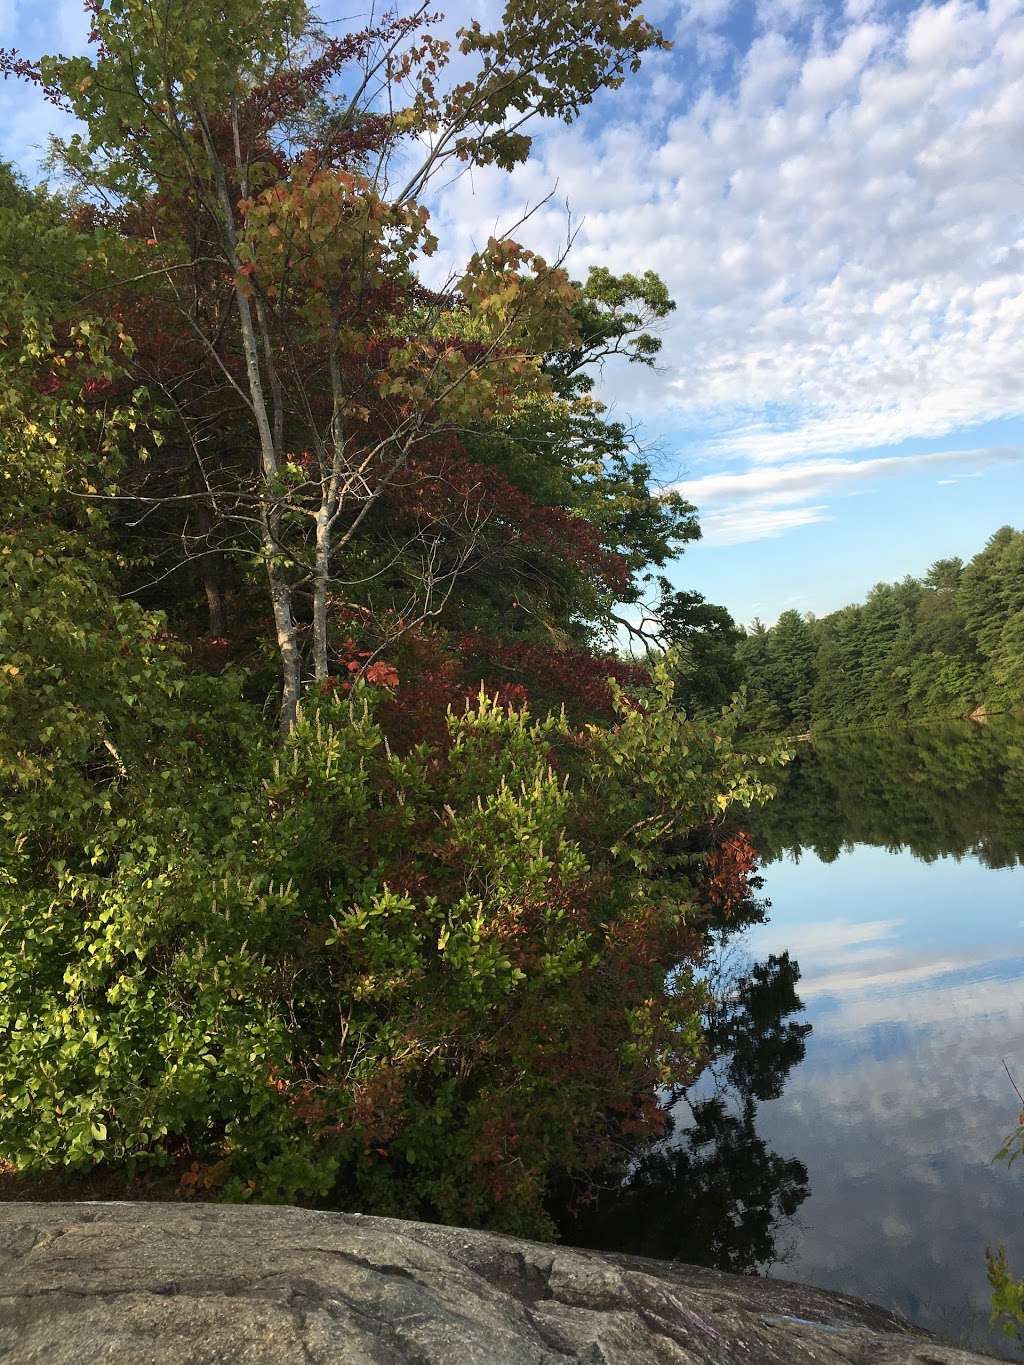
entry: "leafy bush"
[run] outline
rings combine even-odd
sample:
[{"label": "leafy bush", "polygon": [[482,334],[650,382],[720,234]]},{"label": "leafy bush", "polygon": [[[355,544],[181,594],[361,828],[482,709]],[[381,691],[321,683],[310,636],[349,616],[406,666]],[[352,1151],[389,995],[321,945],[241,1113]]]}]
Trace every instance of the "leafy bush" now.
[{"label": "leafy bush", "polygon": [[[992,1290],[991,1300],[992,1321],[1001,1325],[1004,1332],[1008,1337],[1024,1340],[1024,1279],[1018,1279],[1012,1276],[1004,1247],[995,1251],[987,1250],[985,1256],[988,1280]],[[1024,1112],[1022,1112],[1017,1130],[1005,1142],[995,1158],[1006,1161],[1011,1166],[1024,1149]]]},{"label": "leafy bush", "polygon": [[993,1321],[999,1323],[1008,1337],[1024,1339],[1024,1280],[1017,1279],[1011,1274],[1004,1249],[1000,1248],[997,1252],[986,1251],[986,1261],[989,1281],[992,1291],[991,1301]]},{"label": "leafy bush", "polygon": [[[416,272],[435,244],[417,195],[448,158],[509,168],[528,154],[529,136],[506,130],[508,110],[530,107],[571,117],[663,40],[625,1],[603,9],[565,67],[566,19],[511,7],[499,32],[463,29],[462,57],[480,57],[471,85],[437,86],[445,49],[420,14],[329,37],[299,3],[190,5],[188,22],[136,1],[92,6],[94,55],[34,61],[0,50],[0,70],[32,81],[85,126],[54,158],[98,194],[62,202],[0,175],[0,923],[0,1167],[21,1176],[159,1171],[184,1194],[309,1202],[546,1233],[545,1189],[620,1162],[635,1137],[659,1132],[658,1084],[687,1079],[701,1062],[699,963],[707,920],[727,914],[750,869],[742,842],[708,860],[724,810],[765,790],[733,743],[737,715],[690,723],[674,705],[669,680],[600,656],[661,567],[698,533],[693,508],[677,494],[654,494],[624,426],[603,419],[585,370],[611,351],[649,365],[660,344],[643,329],[672,308],[658,279],[596,272],[583,285],[506,238],[472,255],[456,288],[424,290]],[[728,638],[728,616],[661,581],[657,639],[689,642],[692,683],[706,626]],[[397,106],[363,78],[369,67],[402,74]],[[413,177],[398,198],[381,199],[393,155]],[[270,660],[276,662],[280,738],[267,722]],[[192,270],[194,308],[181,311],[181,269]]]},{"label": "leafy bush", "polygon": [[374,713],[396,679],[308,702],[292,736],[273,741],[231,673],[216,679],[190,673],[151,615],[115,601],[58,554],[4,542],[0,573],[18,578],[21,610],[1,615],[0,770],[5,785],[0,962],[0,1158],[23,1172],[164,1164],[181,1173],[183,1193],[198,1187],[234,1199],[308,1201],[545,1234],[544,1189],[554,1173],[582,1174],[607,1163],[633,1134],[658,1131],[657,1084],[687,1078],[700,1063],[699,991],[692,970],[702,948],[704,859],[692,837],[733,801],[755,801],[765,790],[731,742],[732,717],[694,724],[673,707],[667,673],[641,706],[616,693],[616,722],[574,730],[561,714],[540,719],[482,696],[462,714],[449,713],[447,741],[392,753]]}]

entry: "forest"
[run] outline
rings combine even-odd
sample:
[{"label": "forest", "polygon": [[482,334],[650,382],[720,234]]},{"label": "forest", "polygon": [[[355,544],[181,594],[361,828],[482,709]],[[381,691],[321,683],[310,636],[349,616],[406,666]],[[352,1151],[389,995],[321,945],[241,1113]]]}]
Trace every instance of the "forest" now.
[{"label": "forest", "polygon": [[[485,165],[509,170],[529,157],[531,117],[573,120],[598,94],[615,90],[664,39],[626,0],[593,0],[549,12],[510,0],[497,30],[470,22],[451,45],[425,11],[345,33],[324,29],[300,0],[193,0],[174,6],[91,0],[91,56],[0,55],[0,69],[76,119],[76,132],[52,146],[50,189],[0,170],[0,1181],[6,1198],[71,1190],[113,1197],[253,1199],[372,1211],[552,1236],[596,1180],[612,1180],[667,1127],[664,1095],[690,1082],[720,1045],[702,966],[715,933],[752,911],[756,863],[741,814],[767,797],[783,746],[751,736],[743,702],[732,705],[736,632],[726,612],[671,586],[665,572],[699,531],[694,507],[659,491],[631,432],[608,416],[593,392],[601,364],[651,366],[671,301],[656,275],[571,274],[503,236],[443,274],[427,202],[435,182]],[[632,660],[618,652],[623,630],[644,647]]]},{"label": "forest", "polygon": [[966,565],[959,558],[939,559],[921,580],[908,576],[898,583],[877,583],[863,604],[850,605],[817,620],[788,609],[770,629],[755,621],[736,647],[736,655],[752,695],[758,699],[765,725],[783,729],[834,728],[939,717],[967,716],[979,708],[1000,713],[1024,706],[1024,534],[1004,525]]}]

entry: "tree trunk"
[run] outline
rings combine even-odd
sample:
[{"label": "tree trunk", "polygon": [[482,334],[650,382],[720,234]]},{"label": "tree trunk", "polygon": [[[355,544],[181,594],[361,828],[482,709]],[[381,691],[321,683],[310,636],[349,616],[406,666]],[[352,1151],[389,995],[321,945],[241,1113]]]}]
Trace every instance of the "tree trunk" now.
[{"label": "tree trunk", "polygon": [[296,724],[301,693],[301,658],[291,604],[291,591],[288,585],[277,576],[272,566],[268,563],[268,576],[274,615],[277,642],[281,658],[282,676],[282,693],[279,723],[283,734],[288,735]]},{"label": "tree trunk", "polygon": [[204,559],[203,563],[202,574],[208,609],[208,634],[216,638],[225,638],[227,634],[227,620],[224,594],[214,567],[209,559]]},{"label": "tree trunk", "polygon": [[[233,206],[224,167],[217,153],[204,110],[199,106],[198,111],[201,131],[215,179],[221,211],[229,264],[235,275],[235,295],[250,398],[258,434],[263,485],[260,498],[260,537],[266,564],[282,672],[280,727],[284,735],[290,734],[296,722],[301,692],[301,656],[292,605],[292,588],[275,566],[275,558],[280,552],[277,535],[279,515],[268,487],[278,474],[280,449],[274,438],[281,439],[281,409],[278,403],[272,428],[265,395],[259,345],[254,324],[249,290],[238,275],[240,264],[237,254]],[[236,152],[243,193],[247,192],[247,179],[238,146],[236,126]],[[269,353],[263,356],[273,379],[274,373],[273,357]]]},{"label": "tree trunk", "polygon": [[328,643],[327,598],[329,570],[329,509],[325,502],[321,507],[316,518],[316,538],[313,595],[313,634],[314,674],[317,679],[325,679],[328,675]]},{"label": "tree trunk", "polygon": [[[196,505],[196,516],[200,533],[198,558],[199,572],[206,598],[208,611],[208,635],[217,638],[224,638],[227,634],[227,617],[225,600],[219,572],[220,565],[219,556],[212,552],[210,541],[212,522],[209,508],[201,498]],[[195,479],[192,484],[196,492],[202,492]]]}]

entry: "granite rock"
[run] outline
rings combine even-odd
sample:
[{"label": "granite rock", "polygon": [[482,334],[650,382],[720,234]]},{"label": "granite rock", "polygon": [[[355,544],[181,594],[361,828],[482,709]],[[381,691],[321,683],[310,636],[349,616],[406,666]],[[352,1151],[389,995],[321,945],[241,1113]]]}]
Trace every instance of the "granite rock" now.
[{"label": "granite rock", "polygon": [[9,1203],[0,1205],[0,1360],[8,1365],[227,1365],[312,1365],[628,1365],[845,1365],[971,1365],[989,1358],[937,1342],[896,1314],[854,1298],[782,1281],[735,1276],[685,1265],[563,1248],[471,1231],[380,1218],[288,1208],[166,1203]]}]

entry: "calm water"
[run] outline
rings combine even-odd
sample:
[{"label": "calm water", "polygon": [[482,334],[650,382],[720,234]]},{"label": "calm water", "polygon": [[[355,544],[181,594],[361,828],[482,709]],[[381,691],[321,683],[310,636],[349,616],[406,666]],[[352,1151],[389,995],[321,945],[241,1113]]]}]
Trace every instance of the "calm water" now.
[{"label": "calm water", "polygon": [[1002,1063],[1024,1082],[1024,725],[996,722],[830,741],[804,753],[753,832],[763,853],[767,919],[724,941],[712,971],[722,1001],[716,1064],[676,1106],[677,1129],[661,1156],[643,1163],[627,1197],[605,1208],[597,1243],[801,1280],[890,1304],[944,1336],[1014,1357],[1014,1347],[989,1327],[984,1248],[1004,1243],[1019,1274],[1024,1275],[1024,1159],[1013,1169],[991,1160],[1021,1110]]}]

